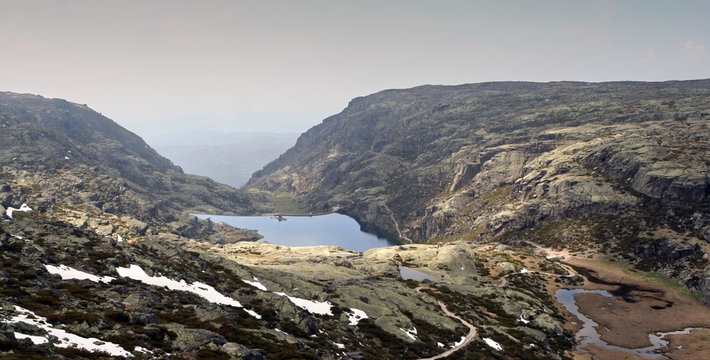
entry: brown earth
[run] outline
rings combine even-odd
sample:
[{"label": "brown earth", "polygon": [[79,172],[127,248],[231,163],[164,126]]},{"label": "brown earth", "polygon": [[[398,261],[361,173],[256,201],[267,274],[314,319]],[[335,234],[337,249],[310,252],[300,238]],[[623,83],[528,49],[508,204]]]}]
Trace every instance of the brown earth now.
[{"label": "brown earth", "polygon": [[[689,327],[710,328],[710,308],[675,288],[666,285],[657,280],[646,278],[642,274],[616,264],[594,259],[566,258],[569,264],[586,271],[594,277],[610,284],[595,283],[586,278],[584,284],[578,287],[590,289],[620,290],[620,286],[625,285],[628,291],[620,296],[610,298],[595,294],[576,294],[575,299],[581,312],[599,324],[597,328],[601,335],[601,339],[610,344],[630,348],[650,346],[648,333],[676,331]],[[698,330],[686,335],[673,335],[669,346],[663,350],[664,355],[672,359],[695,359],[710,358],[710,330]],[[596,345],[589,345],[574,352],[574,359],[587,359],[595,357],[599,359],[637,359],[634,355],[601,347]],[[561,308],[570,321],[569,329],[575,331],[581,323],[578,319]]]},{"label": "brown earth", "polygon": [[710,330],[697,330],[699,331],[694,331],[689,335],[678,335],[670,336],[670,342],[668,348],[673,350],[670,356],[673,359],[683,360],[686,359],[706,359],[710,358]]}]

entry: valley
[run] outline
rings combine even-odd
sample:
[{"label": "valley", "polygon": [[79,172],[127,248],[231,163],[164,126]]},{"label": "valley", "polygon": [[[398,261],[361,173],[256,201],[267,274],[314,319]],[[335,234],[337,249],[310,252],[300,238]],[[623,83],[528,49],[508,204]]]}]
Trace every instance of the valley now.
[{"label": "valley", "polygon": [[[548,359],[701,358],[710,356],[706,345],[710,324],[710,207],[710,131],[710,80],[676,82],[554,83],[504,82],[389,90],[353,100],[346,109],[301,135],[294,146],[255,174],[244,188],[236,189],[204,177],[186,174],[135,135],[84,105],[32,95],[0,93],[0,262],[0,357],[12,359],[125,357],[129,358],[302,359]],[[266,214],[335,214],[356,220],[352,226],[391,240],[393,246],[350,248],[345,225],[339,224],[326,236],[346,242],[293,247],[270,242],[254,229],[234,227],[219,216],[254,216]],[[586,343],[578,334],[583,322],[571,308],[597,324],[598,342]],[[651,351],[628,350],[651,346],[649,333],[662,344]],[[583,291],[561,301],[566,288]],[[298,236],[297,228],[277,236]]]}]

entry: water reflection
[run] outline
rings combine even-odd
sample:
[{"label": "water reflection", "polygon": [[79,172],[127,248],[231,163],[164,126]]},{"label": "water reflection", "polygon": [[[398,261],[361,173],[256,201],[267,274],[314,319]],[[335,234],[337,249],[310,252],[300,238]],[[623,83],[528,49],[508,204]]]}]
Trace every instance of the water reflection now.
[{"label": "water reflection", "polygon": [[429,280],[434,281],[438,279],[434,276],[412,268],[404,266],[399,266],[399,270],[401,278],[405,280],[411,280],[420,281]]},{"label": "water reflection", "polygon": [[263,236],[265,241],[274,244],[294,247],[299,246],[333,245],[342,247],[343,249],[362,252],[372,248],[390,246],[398,243],[361,231],[358,223],[353,219],[345,215],[335,213],[326,215],[312,216],[289,216],[277,218],[269,216],[230,216],[208,215],[196,215],[203,219],[209,218],[213,221],[217,222],[221,221],[235,227],[256,230]]},{"label": "water reflection", "polygon": [[653,333],[648,335],[651,346],[633,349],[612,345],[600,339],[600,336],[595,327],[599,325],[591,319],[580,312],[573,296],[578,293],[596,293],[606,297],[614,297],[611,293],[605,290],[567,289],[560,289],[555,292],[556,298],[567,310],[578,318],[583,322],[583,327],[575,335],[579,347],[587,345],[591,343],[607,348],[632,354],[646,358],[659,358],[663,355],[656,351],[668,345],[669,341],[664,339],[670,335],[688,334],[691,330],[697,330],[702,328],[688,328],[678,331]]}]

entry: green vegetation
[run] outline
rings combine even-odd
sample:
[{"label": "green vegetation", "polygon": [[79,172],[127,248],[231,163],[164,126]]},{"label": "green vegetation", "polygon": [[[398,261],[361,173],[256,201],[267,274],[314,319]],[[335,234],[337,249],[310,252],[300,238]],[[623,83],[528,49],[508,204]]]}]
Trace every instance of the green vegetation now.
[{"label": "green vegetation", "polygon": [[307,212],[303,209],[300,206],[296,201],[293,195],[287,194],[276,194],[267,196],[268,201],[272,204],[274,209],[273,212],[277,213],[294,214],[306,214]]}]

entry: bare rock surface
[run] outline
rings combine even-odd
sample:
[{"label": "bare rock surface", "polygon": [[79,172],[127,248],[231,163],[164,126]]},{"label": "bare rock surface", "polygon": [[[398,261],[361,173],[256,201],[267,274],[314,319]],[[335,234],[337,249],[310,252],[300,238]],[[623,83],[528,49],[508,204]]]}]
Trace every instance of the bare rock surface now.
[{"label": "bare rock surface", "polygon": [[[401,90],[389,90],[353,100],[346,109],[303,134],[294,147],[252,177],[247,186],[276,193],[290,193],[303,207],[315,211],[337,210],[357,218],[366,229],[409,243],[432,243],[460,240],[522,242],[526,237],[549,244],[582,247],[611,254],[643,269],[656,269],[694,291],[701,291],[693,274],[707,266],[707,246],[701,242],[710,219],[710,80],[689,81],[585,83],[564,82],[550,83],[500,82],[452,86],[425,86]],[[675,250],[675,240],[647,235],[668,228],[686,242],[688,251]]]}]

